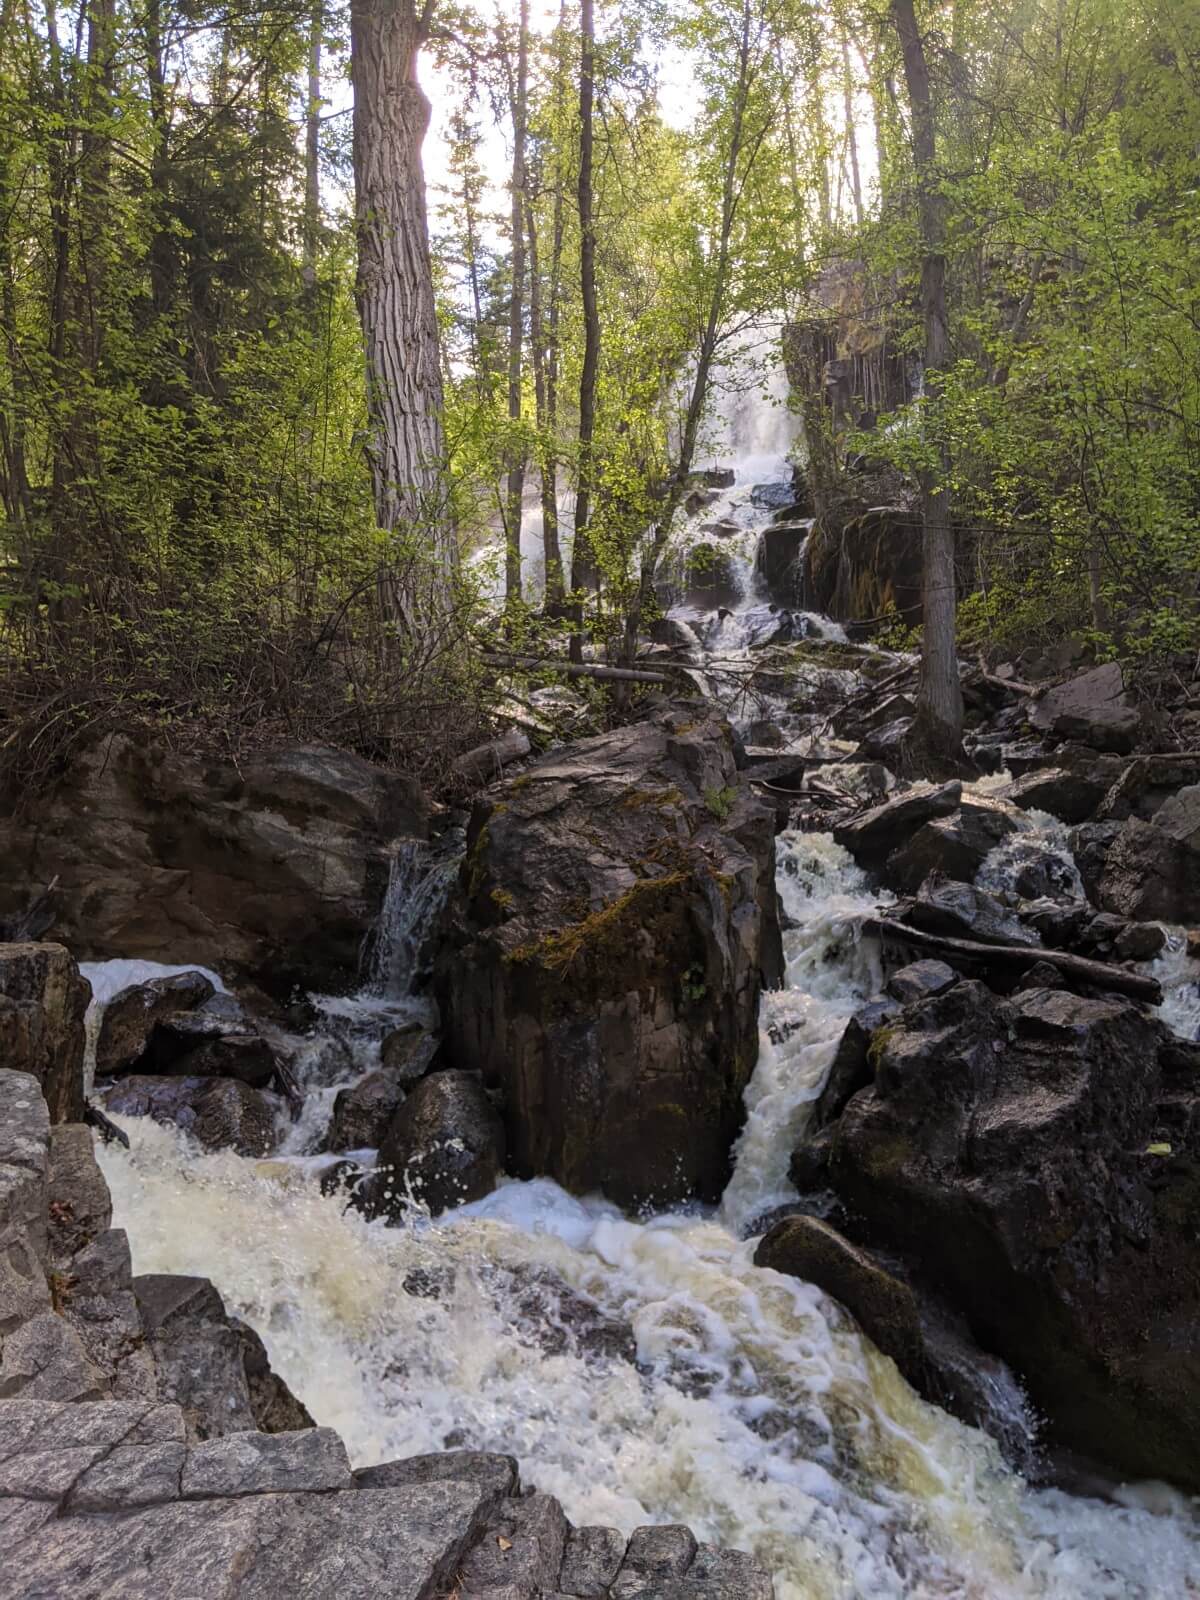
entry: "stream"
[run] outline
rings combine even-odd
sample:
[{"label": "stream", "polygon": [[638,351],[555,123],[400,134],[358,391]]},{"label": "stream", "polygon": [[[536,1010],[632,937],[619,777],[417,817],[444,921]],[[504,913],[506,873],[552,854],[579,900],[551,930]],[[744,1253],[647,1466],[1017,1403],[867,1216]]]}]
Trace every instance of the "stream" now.
[{"label": "stream", "polygon": [[[132,1148],[100,1151],[118,1225],[128,1229],[136,1271],[204,1274],[265,1339],[273,1365],[318,1420],[342,1433],[355,1466],[457,1446],[517,1455],[525,1482],[557,1497],[575,1524],[687,1523],[699,1537],[753,1551],[774,1574],[779,1600],[932,1596],[1171,1600],[1200,1593],[1200,1536],[1191,1502],[1161,1484],[1130,1486],[1101,1501],[1028,1485],[1006,1465],[994,1441],[921,1400],[835,1304],[811,1285],[752,1266],[754,1220],[793,1197],[787,1163],[848,1016],[881,986],[877,948],[857,932],[880,895],[829,834],[787,831],[778,838],[778,882],[785,918],[786,987],[763,997],[760,1050],[732,1179],[716,1210],[683,1209],[634,1221],[600,1198],[573,1198],[548,1180],[506,1181],[488,1198],[431,1222],[417,1205],[403,1227],[365,1220],[317,1182],[330,1158],[313,1156],[337,1088],[314,1045],[306,1108],[274,1160],[200,1153],[173,1129],[145,1119],[122,1119]],[[383,1026],[409,1011],[412,954],[439,884],[411,855],[398,866],[361,995],[326,1003],[326,1026],[349,1044],[354,1077],[373,1067]],[[747,557],[741,599],[700,648],[703,664],[745,658],[764,610]],[[782,453],[757,450],[740,463],[736,485],[696,523],[727,513],[753,534],[772,514],[749,504],[751,484],[782,475]],[[1171,948],[1155,967],[1170,988],[1165,1013],[1177,1028],[1200,1019],[1197,998]],[[99,1006],[123,986],[164,970],[147,963],[110,962],[86,967]],[[1033,815],[1026,843],[1069,857],[1056,823]],[[163,952],[178,971],[187,951]]]}]

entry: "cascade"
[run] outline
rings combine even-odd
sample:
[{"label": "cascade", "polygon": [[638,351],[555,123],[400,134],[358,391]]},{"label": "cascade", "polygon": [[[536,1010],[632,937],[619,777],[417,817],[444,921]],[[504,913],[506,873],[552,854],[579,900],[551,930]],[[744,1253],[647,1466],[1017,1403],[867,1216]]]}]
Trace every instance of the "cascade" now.
[{"label": "cascade", "polygon": [[[785,832],[778,841],[778,883],[785,916],[786,987],[762,999],[759,1054],[731,1180],[720,1206],[631,1218],[603,1199],[571,1197],[548,1179],[505,1180],[489,1197],[432,1221],[417,1207],[400,1227],[367,1221],[315,1182],[316,1148],[337,1083],[317,1083],[281,1154],[266,1162],[194,1150],[176,1130],[142,1118],[123,1121],[132,1146],[100,1151],[118,1225],[128,1229],[136,1271],[205,1274],[264,1338],[273,1365],[319,1421],[340,1431],[356,1465],[459,1446],[517,1454],[525,1481],[557,1497],[576,1524],[688,1523],[700,1537],[751,1550],[774,1572],[779,1600],[958,1596],[970,1599],[1161,1600],[1200,1592],[1200,1543],[1191,1506],[1162,1486],[1130,1487],[1106,1502],[1025,1484],[989,1438],[919,1398],[836,1304],[811,1285],[752,1266],[758,1220],[793,1197],[787,1163],[848,1017],[880,984],[877,949],[858,932],[879,894],[828,833]],[[451,867],[416,846],[396,853],[381,921],[364,953],[364,988],[352,1000],[318,1000],[325,1026],[347,1047],[340,1083],[372,1070],[386,1018],[405,1014],[424,929],[440,905]],[[782,454],[763,465],[762,437],[742,432],[735,481],[718,505],[753,536],[752,482],[782,476]],[[747,584],[728,637],[707,621],[697,628],[702,665],[745,651],[755,639],[753,576],[746,558]],[[1074,872],[1059,825],[1036,818],[984,866],[989,880],[1002,884],[1020,849],[1038,849]],[[1159,960],[1173,1025],[1198,1020],[1176,938]],[[100,1005],[124,984],[150,975],[151,968],[106,962],[86,969]],[[589,1338],[588,1315],[627,1328],[629,1340]],[[997,1408],[1020,1406],[1016,1391],[997,1395]]]}]

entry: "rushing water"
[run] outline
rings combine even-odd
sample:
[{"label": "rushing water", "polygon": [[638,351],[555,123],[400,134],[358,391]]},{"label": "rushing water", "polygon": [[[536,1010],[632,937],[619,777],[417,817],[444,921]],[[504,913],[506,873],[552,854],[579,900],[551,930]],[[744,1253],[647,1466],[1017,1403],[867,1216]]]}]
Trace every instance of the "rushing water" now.
[{"label": "rushing water", "polygon": [[[1200,1593],[1200,1544],[1191,1504],[1163,1486],[1134,1486],[1103,1502],[1029,1487],[1005,1465],[994,1442],[921,1400],[836,1305],[813,1286],[752,1266],[754,1221],[792,1196],[786,1166],[848,1015],[880,986],[877,948],[857,931],[879,896],[828,834],[784,833],[778,843],[778,880],[785,921],[786,987],[763,999],[760,1050],[732,1180],[715,1214],[682,1211],[635,1222],[601,1199],[572,1198],[548,1180],[503,1183],[491,1196],[433,1223],[416,1211],[402,1228],[367,1222],[317,1185],[315,1148],[337,1087],[375,1065],[382,1026],[414,1005],[408,990],[424,922],[445,886],[443,872],[412,852],[397,857],[384,918],[367,955],[364,992],[353,1000],[319,1002],[325,1021],[301,1063],[309,1103],[272,1162],[196,1152],[178,1132],[144,1119],[125,1120],[132,1148],[102,1150],[117,1223],[129,1229],[136,1270],[203,1273],[263,1335],[273,1363],[320,1422],[340,1430],[356,1464],[459,1446],[516,1453],[527,1482],[559,1497],[573,1521],[631,1528],[648,1521],[685,1521],[702,1537],[755,1551],[774,1573],[779,1600],[856,1600],[860,1597],[1060,1597],[1064,1600],[1170,1600]],[[1002,889],[1032,850],[1071,880],[1064,832],[1050,818],[1032,817],[1012,843],[988,860],[980,879]],[[1183,1032],[1200,1022],[1200,997],[1175,940],[1156,966],[1170,993],[1163,1013]],[[99,1001],[162,968],[114,962],[87,969]],[[753,585],[749,578],[734,617],[735,651],[752,644]],[[745,514],[747,473],[742,474],[725,507]]]}]

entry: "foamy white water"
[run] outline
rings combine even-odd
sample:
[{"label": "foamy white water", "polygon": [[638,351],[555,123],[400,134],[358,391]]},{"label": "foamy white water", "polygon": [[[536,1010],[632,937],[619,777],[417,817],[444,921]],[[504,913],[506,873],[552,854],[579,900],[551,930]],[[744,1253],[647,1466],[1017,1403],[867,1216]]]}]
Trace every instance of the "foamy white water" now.
[{"label": "foamy white water", "polygon": [[[510,1184],[433,1226],[418,1216],[404,1229],[368,1223],[319,1190],[306,1164],[196,1153],[179,1134],[142,1119],[125,1121],[133,1149],[102,1151],[118,1223],[130,1231],[136,1269],[211,1275],[232,1308],[260,1330],[276,1366],[320,1422],[339,1429],[357,1465],[456,1445],[516,1453],[527,1481],[557,1496],[576,1523],[688,1522],[700,1536],[755,1551],[775,1573],[779,1600],[933,1596],[1162,1600],[1200,1592],[1200,1542],[1190,1508],[1181,1496],[1130,1494],[1124,1506],[1029,1489],[1004,1464],[994,1443],[920,1400],[836,1305],[811,1286],[752,1266],[753,1243],[736,1237],[745,1220],[787,1196],[786,1160],[848,1013],[877,985],[871,948],[857,940],[854,921],[875,902],[865,879],[828,836],[783,835],[779,846],[789,988],[764,1000],[763,1028],[793,1031],[765,1050],[747,1096],[749,1117],[719,1218],[679,1214],[633,1223],[604,1201],[573,1199],[548,1180]],[[559,1284],[601,1316],[633,1330],[637,1362],[573,1336],[579,1301],[550,1353],[540,1347],[537,1322],[554,1323]]]}]

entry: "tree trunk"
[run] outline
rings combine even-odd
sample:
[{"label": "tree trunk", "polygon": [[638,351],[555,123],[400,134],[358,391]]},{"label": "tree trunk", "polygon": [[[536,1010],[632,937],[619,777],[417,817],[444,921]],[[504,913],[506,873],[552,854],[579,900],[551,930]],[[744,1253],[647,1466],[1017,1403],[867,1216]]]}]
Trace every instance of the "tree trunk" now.
[{"label": "tree trunk", "polygon": [[593,204],[594,90],[595,55],[594,0],[581,0],[580,127],[578,198],[580,225],[581,292],[584,318],[585,341],[580,383],[577,486],[572,573],[572,587],[592,591],[598,586],[598,574],[589,531],[593,490],[593,464],[592,453],[595,419],[595,399],[600,347],[600,330],[595,271],[595,228]]},{"label": "tree trunk", "polygon": [[856,225],[861,229],[864,222],[864,215],[857,138],[853,101],[853,85],[848,40],[843,32],[841,39],[843,74],[844,111],[850,166],[851,187]]},{"label": "tree trunk", "polygon": [[[963,704],[956,651],[956,571],[948,456],[944,439],[937,440],[937,465],[920,473],[923,526],[923,620],[921,670],[915,719],[907,750],[907,762],[915,770],[959,769],[962,765]],[[913,158],[917,184],[922,251],[921,297],[924,326],[925,410],[937,406],[942,378],[951,363],[945,292],[945,203],[938,190],[935,121],[926,59],[911,0],[892,0],[892,13],[901,48],[911,110]]]},{"label": "tree trunk", "polygon": [[506,603],[512,606],[523,598],[520,543],[526,458],[524,443],[518,437],[522,414],[522,362],[524,327],[525,241],[524,208],[526,181],[526,121],[529,0],[521,0],[519,13],[517,67],[512,93],[513,151],[511,186],[511,283],[508,364],[508,414],[513,436],[509,449],[505,516],[506,554]]},{"label": "tree trunk", "polygon": [[[354,90],[353,143],[358,249],[356,293],[365,342],[371,463],[377,523],[385,531],[423,532],[434,555],[427,580],[432,599],[445,603],[447,577],[456,564],[456,544],[443,493],[443,393],[420,147],[429,123],[430,105],[416,78],[417,56],[426,19],[412,0],[351,0],[351,55]],[[392,604],[406,613],[411,607],[398,578],[390,584]]]},{"label": "tree trunk", "polygon": [[316,284],[316,267],[320,230],[320,209],[319,136],[320,132],[322,45],[324,14],[322,0],[314,0],[310,23],[305,129],[304,269],[304,285],[311,291]]},{"label": "tree trunk", "polygon": [[[527,195],[526,215],[528,235],[531,337],[532,342],[541,498],[545,584],[544,602],[547,614],[555,616],[561,609],[564,597],[564,580],[558,533],[557,488],[557,466],[553,423],[550,404],[550,367],[547,331],[543,314],[538,237],[532,197]],[[560,197],[556,195],[555,209],[561,227]]]}]

